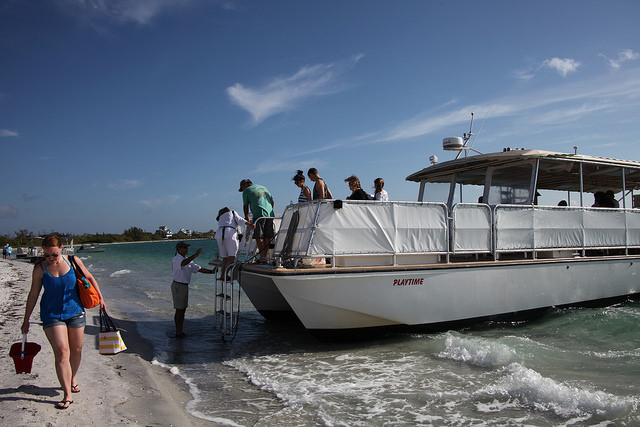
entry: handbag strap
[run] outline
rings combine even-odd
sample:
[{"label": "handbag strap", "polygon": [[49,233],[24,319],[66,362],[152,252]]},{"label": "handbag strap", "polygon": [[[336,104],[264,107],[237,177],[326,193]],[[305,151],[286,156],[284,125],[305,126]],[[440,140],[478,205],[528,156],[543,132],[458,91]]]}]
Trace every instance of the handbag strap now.
[{"label": "handbag strap", "polygon": [[81,268],[78,264],[76,260],[74,255],[69,255],[69,258],[71,261],[72,266],[76,275],[76,277],[80,279],[85,277],[85,275]]},{"label": "handbag strap", "polygon": [[105,309],[101,308],[100,309],[100,332],[115,332],[118,330],[110,316],[107,313]]}]

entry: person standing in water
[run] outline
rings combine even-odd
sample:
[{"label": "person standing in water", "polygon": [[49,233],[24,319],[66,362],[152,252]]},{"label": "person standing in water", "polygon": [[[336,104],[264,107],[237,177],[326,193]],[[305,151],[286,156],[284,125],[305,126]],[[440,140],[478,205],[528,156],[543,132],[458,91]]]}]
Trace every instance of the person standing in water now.
[{"label": "person standing in water", "polygon": [[171,287],[173,301],[175,311],[174,320],[177,338],[182,338],[186,336],[183,329],[186,310],[188,306],[189,290],[189,285],[192,274],[200,272],[208,274],[213,274],[215,270],[203,268],[193,262],[202,252],[202,248],[198,248],[194,254],[188,257],[186,256],[190,245],[183,241],[176,243],[176,254],[172,261],[173,279]]}]

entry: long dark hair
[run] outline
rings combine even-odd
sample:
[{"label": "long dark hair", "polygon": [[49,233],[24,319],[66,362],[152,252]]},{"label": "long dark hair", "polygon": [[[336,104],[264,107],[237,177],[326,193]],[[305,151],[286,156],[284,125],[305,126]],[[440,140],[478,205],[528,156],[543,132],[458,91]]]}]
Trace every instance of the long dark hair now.
[{"label": "long dark hair", "polygon": [[379,178],[381,177],[377,178],[374,181],[375,194],[377,194],[381,192],[383,190],[384,186],[384,182],[383,178]]}]

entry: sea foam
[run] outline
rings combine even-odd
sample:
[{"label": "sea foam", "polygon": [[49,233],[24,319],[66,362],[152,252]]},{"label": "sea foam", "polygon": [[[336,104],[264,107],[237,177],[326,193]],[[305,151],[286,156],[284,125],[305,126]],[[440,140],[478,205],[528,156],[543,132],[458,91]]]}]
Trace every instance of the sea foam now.
[{"label": "sea foam", "polygon": [[222,425],[236,427],[241,427],[240,425],[227,418],[215,417],[209,416],[195,409],[202,399],[201,398],[201,394],[195,382],[190,378],[182,373],[182,372],[178,367],[169,365],[159,361],[156,357],[151,361],[151,364],[167,370],[173,375],[182,379],[188,387],[192,398],[193,399],[186,404],[186,410],[194,416],[209,421],[214,422],[218,425]]},{"label": "sea foam", "polygon": [[114,272],[110,274],[110,277],[115,277],[124,275],[132,273],[130,272],[132,271],[127,269],[123,269]]},{"label": "sea foam", "polygon": [[632,398],[619,397],[612,394],[596,390],[589,390],[588,387],[574,386],[558,382],[518,363],[513,363],[505,368],[504,376],[493,385],[486,387],[482,392],[495,395],[495,394],[504,395],[536,410],[551,411],[562,417],[581,416],[587,414],[596,414],[608,417],[623,416],[634,410],[637,406],[637,402]]},{"label": "sea foam", "polygon": [[444,335],[444,349],[436,355],[444,359],[449,359],[466,363],[476,366],[485,367],[490,367],[503,366],[514,361],[517,355],[515,350],[507,345],[495,341],[491,341],[483,338],[465,336],[455,333],[449,332]]}]

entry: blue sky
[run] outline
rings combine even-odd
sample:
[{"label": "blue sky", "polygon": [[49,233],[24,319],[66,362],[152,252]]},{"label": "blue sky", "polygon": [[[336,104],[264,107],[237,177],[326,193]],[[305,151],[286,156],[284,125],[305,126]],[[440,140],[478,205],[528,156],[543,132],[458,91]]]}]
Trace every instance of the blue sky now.
[{"label": "blue sky", "polygon": [[337,198],[350,194],[343,178],[355,173],[368,191],[376,177],[384,177],[391,200],[416,200],[418,185],[404,180],[406,176],[426,166],[432,153],[445,161],[453,156],[441,150],[442,138],[468,132],[471,112],[475,114],[473,147],[482,152],[500,151],[507,146],[571,152],[577,144],[580,153],[640,161],[640,7],[639,1],[407,1],[55,0],[32,2],[7,0],[0,7],[0,147],[3,183],[0,192],[0,235],[26,228],[36,233],[55,230],[70,233],[121,232],[133,225],[153,232],[161,225],[205,231],[217,227],[214,216],[222,206],[242,211],[238,182],[246,177],[271,189],[278,214],[299,192],[291,180],[297,169],[317,168]]}]

